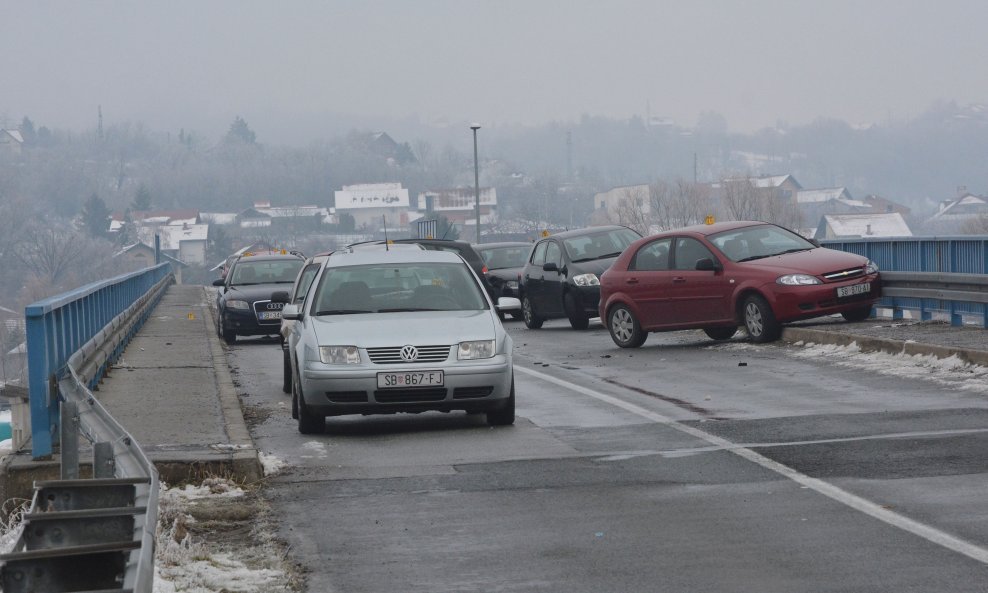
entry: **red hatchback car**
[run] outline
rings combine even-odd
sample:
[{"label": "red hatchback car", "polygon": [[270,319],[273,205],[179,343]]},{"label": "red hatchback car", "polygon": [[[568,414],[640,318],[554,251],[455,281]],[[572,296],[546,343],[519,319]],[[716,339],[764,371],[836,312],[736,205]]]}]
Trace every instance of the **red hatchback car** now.
[{"label": "red hatchback car", "polygon": [[878,266],[863,256],[824,248],[782,227],[762,222],[740,221],[688,227],[648,236],[632,243],[600,279],[599,315],[617,346],[631,348],[642,345],[650,332],[701,328],[714,340],[731,338],[742,324],[753,342],[767,342],[779,338],[782,323],[839,313],[849,321],[866,320],[882,291]]}]

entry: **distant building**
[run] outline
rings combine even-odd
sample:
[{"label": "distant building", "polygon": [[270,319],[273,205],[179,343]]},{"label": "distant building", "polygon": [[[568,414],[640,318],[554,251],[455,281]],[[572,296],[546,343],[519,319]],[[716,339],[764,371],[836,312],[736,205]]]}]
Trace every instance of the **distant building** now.
[{"label": "distant building", "polygon": [[819,239],[884,237],[909,237],[914,235],[902,215],[897,213],[855,214],[828,214],[823,216],[818,226],[814,238]]},{"label": "distant building", "polygon": [[616,187],[604,192],[596,193],[593,198],[594,212],[591,218],[592,224],[620,224],[633,228],[643,235],[649,232],[649,222],[651,218],[651,206],[650,189],[647,184]]},{"label": "distant building", "polygon": [[23,136],[19,130],[0,129],[0,154],[4,153],[9,154],[17,155],[21,154],[22,148],[24,141]]},{"label": "distant building", "polygon": [[[476,229],[476,216],[477,193],[475,188],[456,188],[454,189],[431,190],[418,194],[418,214],[424,217],[428,217],[430,212],[444,216],[451,222],[463,228]],[[480,222],[482,227],[490,227],[497,219],[497,193],[495,187],[480,188],[479,194],[480,214]],[[468,234],[475,236],[475,230],[470,230]]]},{"label": "distant building", "polygon": [[405,228],[418,215],[410,216],[410,206],[408,189],[402,188],[400,183],[375,183],[371,184],[358,184],[345,186],[340,190],[335,192],[335,210],[337,215],[348,214],[354,218],[357,229],[383,229],[386,225],[389,229]]},{"label": "distant building", "polygon": [[183,224],[181,225],[162,225],[158,226],[146,225],[138,226],[138,238],[140,242],[149,245],[153,245],[156,234],[160,239],[160,247],[162,252],[187,264],[205,265],[209,228],[209,224]]},{"label": "distant building", "polygon": [[[113,255],[114,259],[117,259],[122,262],[123,271],[134,271],[146,268],[155,265],[155,256],[153,246],[138,242],[125,247]],[[177,283],[181,284],[183,269],[188,267],[187,264],[173,257],[162,251],[162,263],[166,262],[171,264],[171,268]]]},{"label": "distant building", "polygon": [[958,189],[958,197],[953,200],[945,200],[940,202],[938,210],[933,216],[924,221],[924,228],[929,232],[940,234],[945,233],[955,233],[962,232],[966,225],[979,222],[984,218],[988,218],[988,198],[968,192],[963,186]]}]

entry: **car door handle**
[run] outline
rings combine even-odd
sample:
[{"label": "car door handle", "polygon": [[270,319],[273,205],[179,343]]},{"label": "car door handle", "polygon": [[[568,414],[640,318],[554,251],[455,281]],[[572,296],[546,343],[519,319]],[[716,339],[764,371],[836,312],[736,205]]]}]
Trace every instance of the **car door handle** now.
[{"label": "car door handle", "polygon": [[639,282],[639,280],[638,279],[633,277],[634,278],[630,278],[626,279],[626,284],[638,284]]},{"label": "car door handle", "polygon": [[683,277],[674,277],[671,281],[675,284],[681,283],[685,283],[687,278]]}]

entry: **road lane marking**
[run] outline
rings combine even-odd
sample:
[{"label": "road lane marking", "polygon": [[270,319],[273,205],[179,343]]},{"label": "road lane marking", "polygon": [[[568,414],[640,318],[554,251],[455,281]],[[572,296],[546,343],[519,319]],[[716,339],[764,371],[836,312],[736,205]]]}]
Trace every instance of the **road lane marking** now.
[{"label": "road lane marking", "polygon": [[988,549],[902,515],[824,481],[803,474],[785,465],[770,459],[748,448],[739,446],[727,440],[673,420],[668,417],[615,397],[516,364],[515,371],[546,381],[617,407],[658,424],[663,425],[707,442],[716,447],[730,452],[866,515],[984,564],[988,564]]}]

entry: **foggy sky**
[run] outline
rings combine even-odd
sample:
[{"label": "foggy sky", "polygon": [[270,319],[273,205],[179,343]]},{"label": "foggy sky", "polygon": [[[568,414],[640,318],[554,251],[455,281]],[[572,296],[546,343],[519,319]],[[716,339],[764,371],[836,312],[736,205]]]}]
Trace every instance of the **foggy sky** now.
[{"label": "foggy sky", "polygon": [[938,1],[869,0],[816,2],[756,0],[457,1],[453,0],[266,2],[191,0],[150,2],[2,0],[0,46],[0,125],[16,126],[26,114],[38,125],[79,129],[94,128],[99,104],[106,122],[144,122],[149,128],[177,133],[180,128],[218,137],[237,114],[244,117],[262,140],[289,143],[307,142],[322,135],[318,123],[331,116],[416,117],[425,122],[481,122],[484,126],[574,119],[584,114],[622,118],[649,113],[692,126],[703,110],[724,114],[732,131],[749,131],[783,121],[796,126],[825,115],[858,124],[914,117],[936,101],[988,102],[988,34],[988,3],[975,0]]}]

